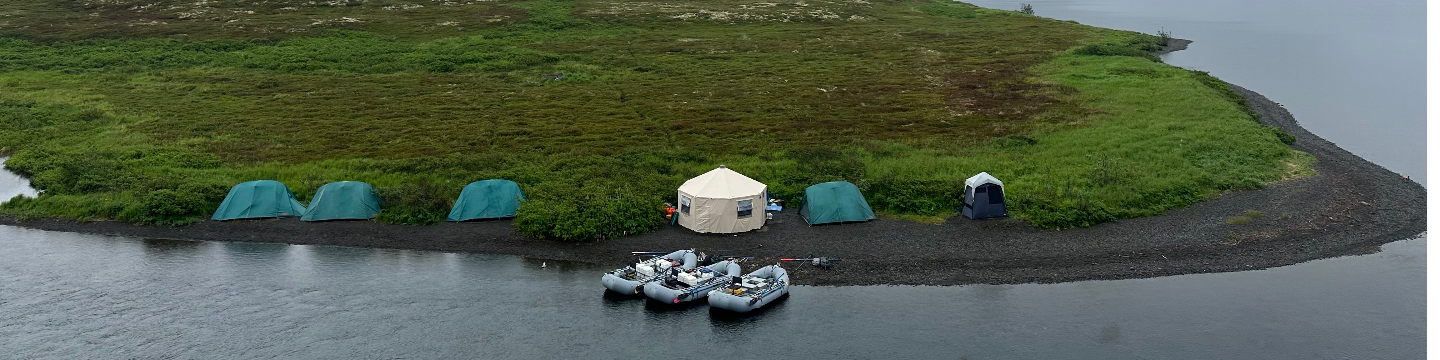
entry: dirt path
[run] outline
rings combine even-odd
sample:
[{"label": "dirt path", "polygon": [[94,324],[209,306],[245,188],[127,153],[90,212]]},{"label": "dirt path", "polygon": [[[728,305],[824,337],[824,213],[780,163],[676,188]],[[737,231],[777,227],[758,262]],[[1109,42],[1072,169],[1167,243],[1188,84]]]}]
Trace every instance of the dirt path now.
[{"label": "dirt path", "polygon": [[[149,227],[110,222],[79,223],[56,219],[23,221],[0,217],[0,224],[60,231],[151,238],[331,245],[506,254],[622,266],[629,260],[628,252],[696,248],[714,253],[756,256],[746,270],[775,262],[776,258],[813,255],[845,259],[836,269],[820,270],[805,266],[788,266],[796,283],[814,285],[1028,283],[1152,277],[1170,275],[1260,269],[1337,256],[1374,252],[1384,243],[1413,237],[1426,230],[1425,188],[1414,182],[1358,157],[1303,129],[1284,108],[1256,93],[1235,87],[1263,117],[1263,123],[1283,128],[1298,137],[1294,147],[1317,156],[1316,176],[1285,182],[1262,190],[1235,192],[1160,216],[1124,220],[1082,229],[1058,231],[1038,230],[1024,223],[1008,219],[975,221],[956,216],[940,226],[882,219],[866,223],[807,227],[792,207],[761,230],[736,236],[704,235],[669,226],[655,233],[608,241],[578,244],[528,239],[518,235],[506,221],[443,224],[432,226],[385,225],[367,221],[351,222],[303,223],[297,219],[207,222],[176,228]],[[1249,210],[1265,214],[1250,224],[1230,225],[1224,220]]]}]

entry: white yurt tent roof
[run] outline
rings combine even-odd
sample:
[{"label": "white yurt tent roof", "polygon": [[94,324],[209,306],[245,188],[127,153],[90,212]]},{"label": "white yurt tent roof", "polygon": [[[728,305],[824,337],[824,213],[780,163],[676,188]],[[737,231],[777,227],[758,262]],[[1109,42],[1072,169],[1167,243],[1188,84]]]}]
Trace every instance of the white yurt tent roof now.
[{"label": "white yurt tent roof", "polygon": [[679,187],[679,191],[696,197],[726,199],[748,197],[763,193],[766,189],[766,185],[727,168],[722,165],[717,168],[687,181]]},{"label": "white yurt tent roof", "polygon": [[965,180],[965,184],[970,187],[974,188],[987,183],[995,184],[999,186],[1003,189],[1004,186],[1002,182],[989,174],[985,172],[982,172]]}]

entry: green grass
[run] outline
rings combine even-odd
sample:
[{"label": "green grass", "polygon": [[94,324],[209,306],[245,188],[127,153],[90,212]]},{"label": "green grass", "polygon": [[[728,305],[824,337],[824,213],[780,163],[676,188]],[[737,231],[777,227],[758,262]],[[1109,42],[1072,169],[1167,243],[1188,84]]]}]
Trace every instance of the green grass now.
[{"label": "green grass", "polygon": [[[687,178],[723,164],[771,185],[772,195],[795,202],[806,185],[838,179],[857,183],[877,211],[905,219],[942,219],[957,209],[962,179],[985,170],[1006,181],[1012,215],[1043,228],[1063,228],[1160,213],[1234,189],[1251,189],[1305,173],[1312,158],[1284,147],[1284,132],[1258,125],[1237,95],[1213,78],[1153,61],[1156,36],[1108,30],[950,2],[841,0],[786,4],[734,0],[660,3],[544,0],[483,2],[353,1],[320,6],[298,1],[167,2],[109,1],[103,4],[25,0],[0,4],[0,153],[14,154],[7,167],[28,175],[45,196],[5,203],[0,212],[29,217],[53,216],[173,225],[203,220],[234,183],[262,178],[284,181],[304,202],[326,181],[357,180],[372,183],[387,201],[379,221],[418,225],[439,222],[464,183],[489,178],[514,179],[531,195],[514,224],[531,236],[578,240],[611,238],[654,230],[661,225],[660,204]],[[349,17],[362,22],[316,21]],[[541,75],[565,73],[558,81]]]},{"label": "green grass", "polygon": [[[1228,217],[1225,222],[1232,225],[1241,225],[1248,224],[1263,216],[1263,213],[1255,210],[1248,210],[1239,216]],[[1281,216],[1288,219],[1288,215]]]}]

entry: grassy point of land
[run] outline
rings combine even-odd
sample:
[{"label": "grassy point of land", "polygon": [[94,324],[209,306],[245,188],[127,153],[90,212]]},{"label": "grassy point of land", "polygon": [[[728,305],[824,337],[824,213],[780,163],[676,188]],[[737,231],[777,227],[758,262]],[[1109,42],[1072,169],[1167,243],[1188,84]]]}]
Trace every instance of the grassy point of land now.
[{"label": "grassy point of land", "polygon": [[1211,76],[1165,65],[1152,55],[1160,38],[956,3],[922,0],[832,0],[779,3],[738,0],[661,2],[577,0],[348,0],[324,1],[15,0],[0,5],[0,152],[13,156],[6,166],[28,176],[45,195],[0,204],[0,213],[179,225],[204,219],[234,183],[258,179],[280,179],[305,202],[321,184],[354,179],[376,185],[386,202],[380,221],[410,225],[439,222],[464,183],[489,178],[515,179],[531,197],[514,223],[521,232],[538,237],[584,240],[647,232],[661,226],[659,207],[685,179],[723,164],[771,185],[773,195],[794,202],[806,185],[838,179],[857,183],[877,211],[906,220],[941,221],[958,207],[962,179],[984,170],[1006,181],[1012,216],[1042,228],[1066,228],[1160,213],[1236,189],[1251,189],[1306,174],[1314,158],[1285,147],[1286,133],[1257,124],[1241,98]]}]

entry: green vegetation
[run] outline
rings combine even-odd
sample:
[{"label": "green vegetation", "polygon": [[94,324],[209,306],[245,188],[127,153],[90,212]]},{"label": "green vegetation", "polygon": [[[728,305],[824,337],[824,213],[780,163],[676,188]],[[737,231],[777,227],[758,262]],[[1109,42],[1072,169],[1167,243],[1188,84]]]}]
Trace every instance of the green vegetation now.
[{"label": "green vegetation", "polygon": [[1227,218],[1225,222],[1232,225],[1241,225],[1248,224],[1263,216],[1262,212],[1254,210],[1247,210],[1241,215]]},{"label": "green vegetation", "polygon": [[1011,215],[1042,228],[1065,228],[1155,214],[1236,189],[1251,189],[1305,172],[1308,156],[1285,148],[1283,132],[1256,124],[1240,97],[1213,77],[1161,64],[1149,52],[1159,48],[1157,36],[1103,29],[963,4],[922,0],[837,0],[773,3],[738,0],[651,2],[579,0],[345,0],[327,1],[17,0],[0,4],[0,153],[13,155],[6,166],[28,176],[45,195],[0,204],[0,213],[175,225],[201,220],[218,206],[229,186],[247,180],[274,179],[287,183],[303,203],[325,182],[357,179],[374,185],[386,203],[379,222],[428,225],[442,220],[464,184],[490,177],[518,181],[530,197],[513,223],[523,234],[582,241],[646,232],[662,226],[660,206],[683,180],[723,164],[770,185],[774,196],[794,202],[807,185],[841,179],[858,184],[876,211],[908,219],[938,219],[957,209],[962,179],[984,170],[1006,181]]},{"label": "green vegetation", "polygon": [[1161,30],[1157,31],[1156,36],[1156,44],[1162,47],[1167,46],[1172,39],[1171,32],[1166,31],[1162,28]]}]

